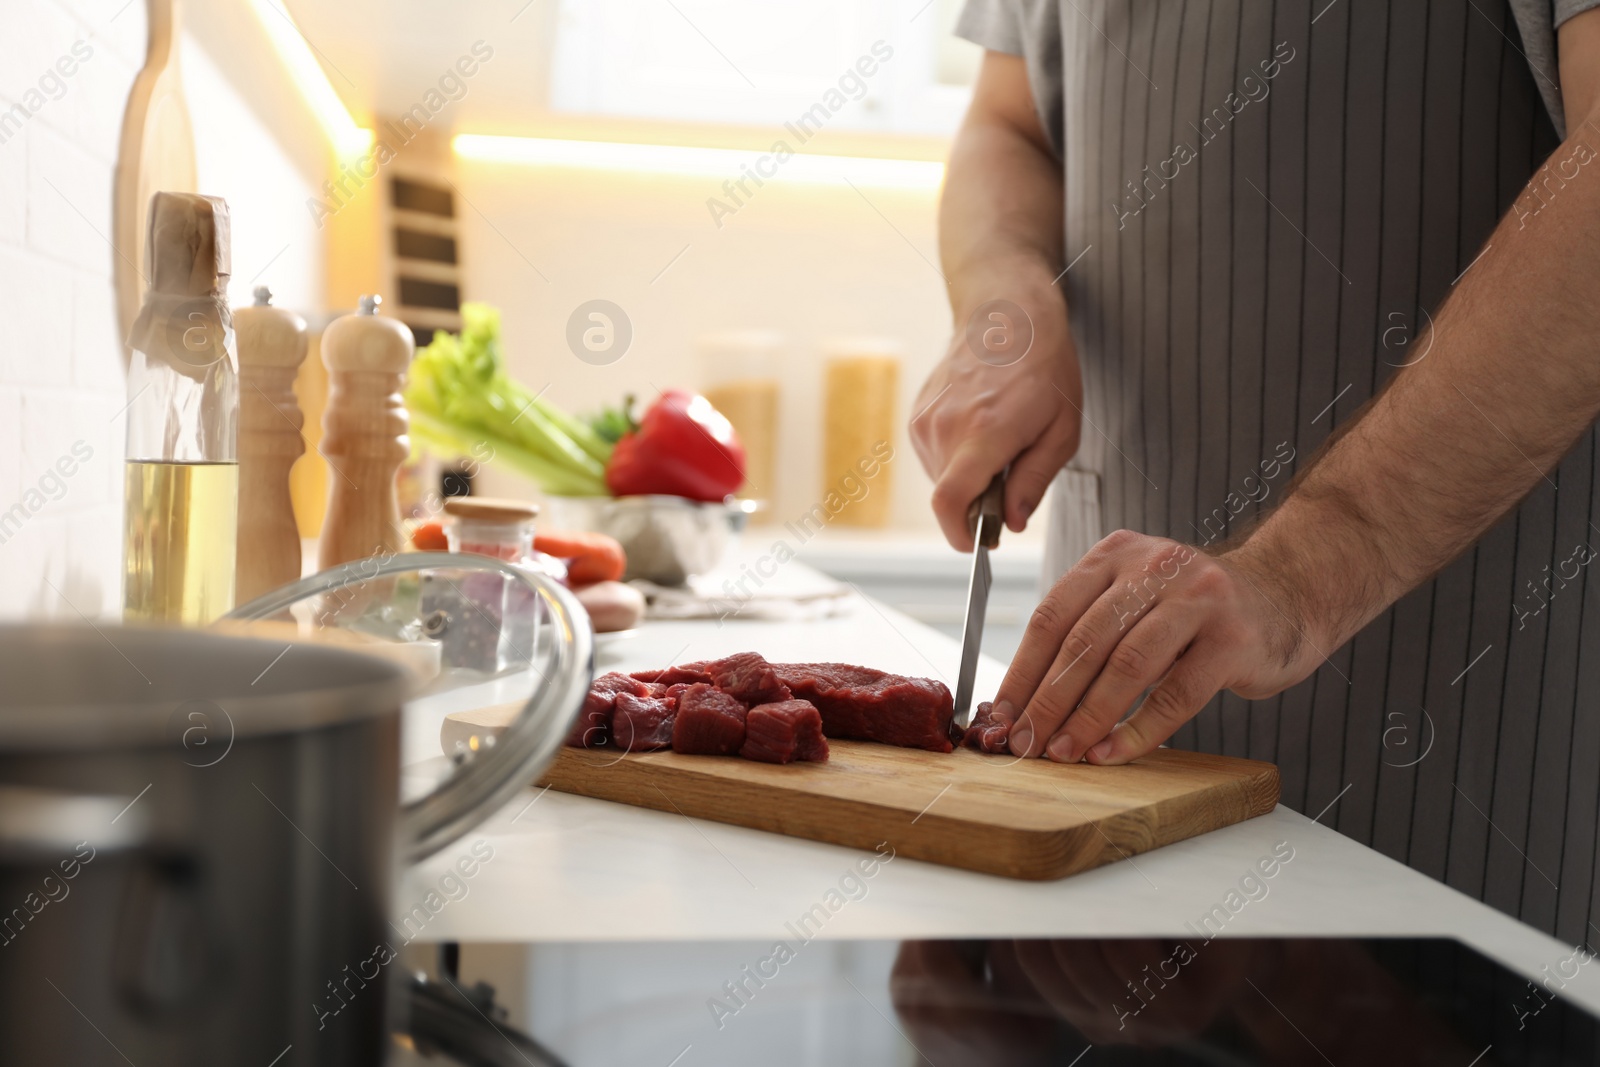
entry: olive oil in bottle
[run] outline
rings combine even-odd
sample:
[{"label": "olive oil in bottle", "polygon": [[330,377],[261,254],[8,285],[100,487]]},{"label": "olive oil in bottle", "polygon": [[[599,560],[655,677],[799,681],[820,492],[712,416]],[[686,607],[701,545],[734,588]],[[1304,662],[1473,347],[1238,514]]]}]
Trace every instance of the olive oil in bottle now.
[{"label": "olive oil in bottle", "polygon": [[129,621],[205,625],[234,607],[238,485],[238,358],[225,290],[230,272],[228,206],[221,199],[182,193],[156,193],[151,202],[145,267],[149,288],[129,339],[132,355],[128,377],[124,581],[124,616]]},{"label": "olive oil in bottle", "polygon": [[126,520],[125,618],[130,621],[176,621],[198,625],[211,621],[232,609],[235,589],[235,545],[219,532],[233,529],[238,497],[238,465],[234,463],[170,462],[130,460],[125,467]]}]

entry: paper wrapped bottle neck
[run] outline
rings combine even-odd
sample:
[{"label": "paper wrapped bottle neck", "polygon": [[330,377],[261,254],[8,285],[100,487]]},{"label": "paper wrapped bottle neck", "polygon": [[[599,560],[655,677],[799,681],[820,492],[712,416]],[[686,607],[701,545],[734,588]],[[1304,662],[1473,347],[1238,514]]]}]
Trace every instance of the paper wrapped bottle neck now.
[{"label": "paper wrapped bottle neck", "polygon": [[143,306],[130,332],[129,345],[144,353],[149,361],[163,363],[187,377],[198,380],[212,373],[212,369],[228,360],[228,338],[232,331],[232,315],[225,299],[219,294],[197,296],[152,290],[146,294]]},{"label": "paper wrapped bottle neck", "polygon": [[159,191],[151,197],[146,249],[146,279],[149,287],[127,342],[153,362],[163,363],[187,377],[198,380],[215,373],[212,369],[227,360],[232,321],[225,293],[231,270],[229,211],[223,199],[191,193]]}]

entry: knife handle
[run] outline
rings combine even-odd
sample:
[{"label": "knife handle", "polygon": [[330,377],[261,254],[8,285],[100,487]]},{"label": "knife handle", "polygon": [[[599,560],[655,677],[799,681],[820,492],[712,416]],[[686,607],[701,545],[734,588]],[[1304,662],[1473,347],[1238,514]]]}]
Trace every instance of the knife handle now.
[{"label": "knife handle", "polygon": [[[990,549],[997,547],[1003,522],[1004,495],[1006,480],[1006,470],[996,474],[982,494],[968,508],[968,524],[981,546]],[[982,522],[986,518],[991,519],[988,523]]]}]

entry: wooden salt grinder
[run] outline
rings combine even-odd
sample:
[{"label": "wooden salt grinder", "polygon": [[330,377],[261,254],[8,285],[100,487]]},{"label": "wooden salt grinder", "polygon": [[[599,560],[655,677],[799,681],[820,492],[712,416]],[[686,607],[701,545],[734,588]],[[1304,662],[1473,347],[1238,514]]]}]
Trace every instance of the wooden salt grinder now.
[{"label": "wooden salt grinder", "polygon": [[378,296],[361,296],[359,312],[336,319],[323,331],[321,354],[330,376],[321,450],[330,465],[329,505],[320,539],[319,569],[325,569],[353,560],[398,553],[403,543],[396,489],[396,474],[409,453],[408,420],[401,394],[405,373],[415,350],[411,330],[394,319],[377,317]]},{"label": "wooden salt grinder", "polygon": [[235,310],[234,319],[240,367],[239,489],[236,571],[236,602],[241,604],[300,578],[302,571],[301,544],[289,488],[289,471],[304,450],[303,417],[292,385],[307,352],[307,323],[289,310],[270,306],[271,292],[263,286],[254,289],[254,305]]}]

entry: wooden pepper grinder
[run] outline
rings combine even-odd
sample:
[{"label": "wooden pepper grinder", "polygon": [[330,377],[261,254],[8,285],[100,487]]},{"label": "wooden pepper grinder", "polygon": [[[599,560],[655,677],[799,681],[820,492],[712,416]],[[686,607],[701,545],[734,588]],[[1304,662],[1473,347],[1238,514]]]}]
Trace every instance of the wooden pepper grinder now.
[{"label": "wooden pepper grinder", "polygon": [[302,572],[301,544],[289,487],[289,470],[306,448],[301,434],[304,418],[293,389],[295,376],[308,351],[307,323],[290,310],[270,306],[271,292],[263,286],[254,289],[254,305],[233,312],[240,366],[239,492],[236,568],[236,601],[241,604],[298,579]]},{"label": "wooden pepper grinder", "polygon": [[363,295],[356,314],[339,317],[326,328],[321,342],[322,357],[329,373],[329,394],[324,417],[324,434],[321,450],[330,464],[329,505],[320,541],[319,568],[324,569],[353,560],[398,553],[403,543],[396,489],[396,472],[409,454],[408,421],[401,394],[405,373],[415,350],[411,331],[396,320],[376,315],[381,297]]}]

